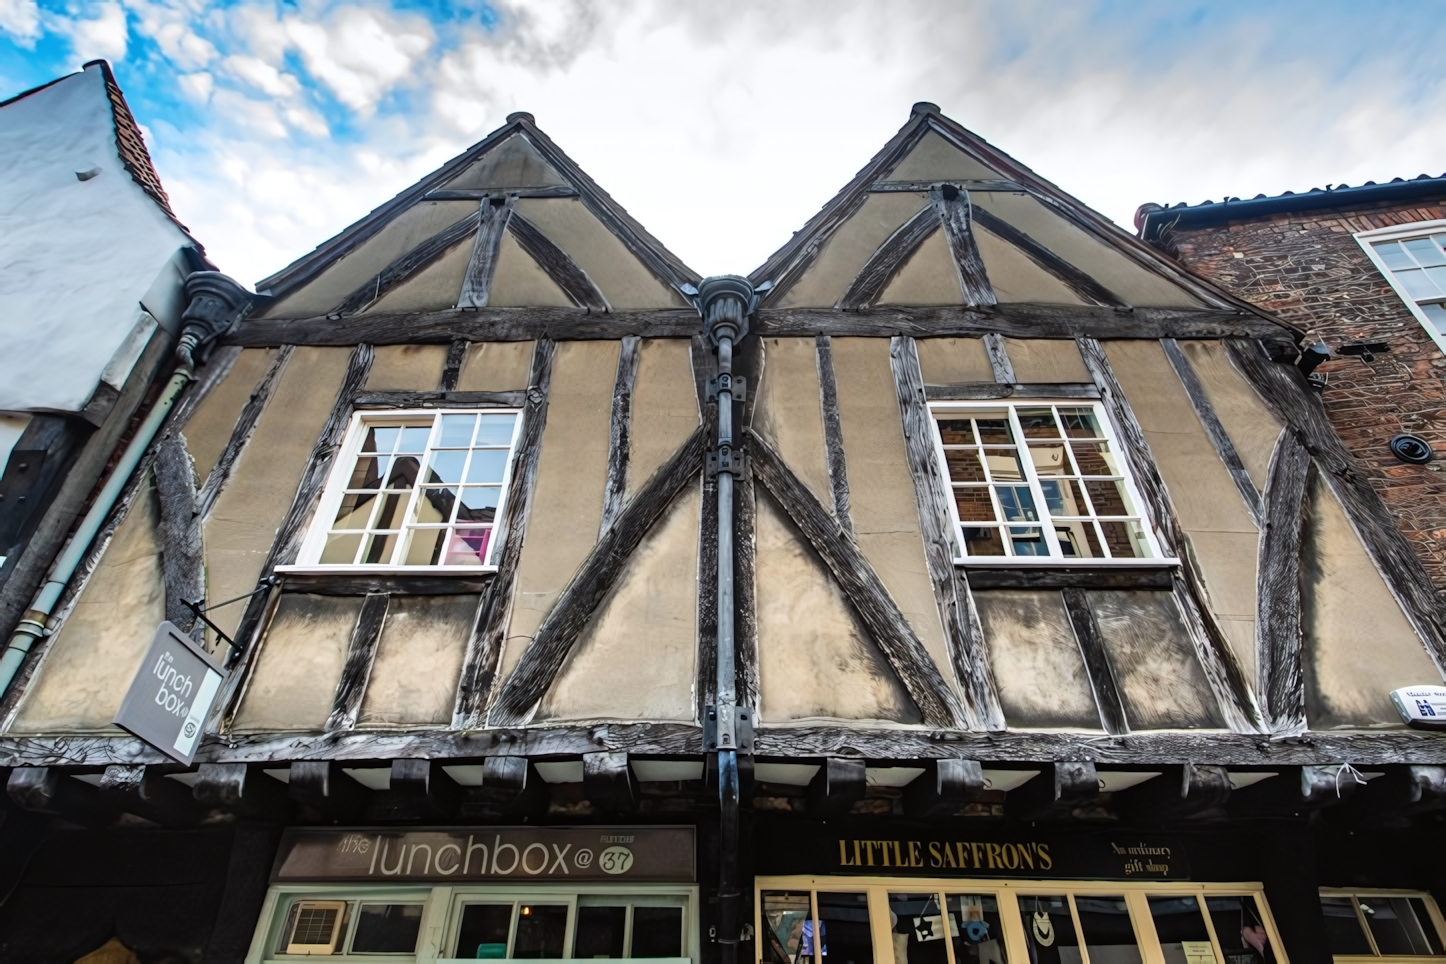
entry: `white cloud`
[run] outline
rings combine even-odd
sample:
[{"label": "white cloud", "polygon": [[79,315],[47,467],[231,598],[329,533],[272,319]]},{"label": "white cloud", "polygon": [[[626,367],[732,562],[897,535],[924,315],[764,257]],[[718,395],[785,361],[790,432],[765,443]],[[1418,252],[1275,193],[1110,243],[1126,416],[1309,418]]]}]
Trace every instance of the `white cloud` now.
[{"label": "white cloud", "polygon": [[136,20],[137,32],[155,42],[163,54],[174,66],[183,70],[194,70],[208,65],[220,55],[214,44],[195,29],[206,22],[206,7],[202,0],[125,0],[127,7]]},{"label": "white cloud", "polygon": [[35,0],[0,0],[0,30],[29,48],[40,35],[41,22],[39,9]]},{"label": "white cloud", "polygon": [[276,97],[293,97],[301,91],[301,84],[294,76],[277,70],[274,66],[254,57],[232,55],[223,61],[224,68],[232,75],[248,83],[263,93]]},{"label": "white cloud", "polygon": [[177,77],[177,82],[181,89],[188,98],[195,102],[203,105],[208,102],[214,89],[214,77],[209,73],[201,71],[193,73],[182,74]]},{"label": "white cloud", "polygon": [[329,89],[343,104],[364,116],[369,116],[389,89],[409,74],[418,58],[431,47],[434,37],[431,26],[418,17],[392,15],[382,11],[356,7],[344,7],[332,12],[325,20],[311,21],[299,16],[287,17],[284,22],[287,36],[299,51],[308,71]]},{"label": "white cloud", "polygon": [[84,60],[103,58],[115,62],[124,59],[128,48],[128,26],[125,10],[113,0],[97,5],[98,15],[90,19],[79,19],[66,22],[65,31],[70,37],[72,46],[78,58]]}]

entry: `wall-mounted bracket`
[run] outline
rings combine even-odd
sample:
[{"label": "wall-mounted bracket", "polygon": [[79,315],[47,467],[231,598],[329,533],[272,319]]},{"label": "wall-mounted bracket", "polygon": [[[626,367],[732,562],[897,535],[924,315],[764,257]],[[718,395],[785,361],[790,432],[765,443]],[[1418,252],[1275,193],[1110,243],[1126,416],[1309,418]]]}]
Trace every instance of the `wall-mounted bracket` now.
[{"label": "wall-mounted bracket", "polygon": [[706,469],[710,477],[725,473],[732,475],[736,478],[743,478],[747,470],[746,452],[739,448],[721,448],[707,454]]},{"label": "wall-mounted bracket", "polygon": [[[746,378],[733,376],[720,376],[729,378],[731,395],[734,402],[746,402],[746,393],[747,387]],[[719,377],[707,380],[705,397],[707,401],[715,401],[719,394]]]},{"label": "wall-mounted bracket", "polygon": [[705,711],[703,724],[704,748],[709,752],[732,749],[745,754],[752,754],[754,740],[752,712],[750,708],[731,705],[709,705]]}]

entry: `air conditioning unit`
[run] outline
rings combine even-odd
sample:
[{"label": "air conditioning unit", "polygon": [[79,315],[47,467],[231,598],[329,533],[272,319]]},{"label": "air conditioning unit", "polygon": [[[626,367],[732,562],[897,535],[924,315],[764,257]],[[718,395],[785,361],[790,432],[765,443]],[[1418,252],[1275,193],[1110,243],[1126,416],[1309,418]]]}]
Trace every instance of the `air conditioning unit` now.
[{"label": "air conditioning unit", "polygon": [[341,938],[347,903],[343,901],[304,900],[297,902],[290,917],[290,929],[285,938],[285,954],[296,955],[329,956],[337,953],[337,945]]}]

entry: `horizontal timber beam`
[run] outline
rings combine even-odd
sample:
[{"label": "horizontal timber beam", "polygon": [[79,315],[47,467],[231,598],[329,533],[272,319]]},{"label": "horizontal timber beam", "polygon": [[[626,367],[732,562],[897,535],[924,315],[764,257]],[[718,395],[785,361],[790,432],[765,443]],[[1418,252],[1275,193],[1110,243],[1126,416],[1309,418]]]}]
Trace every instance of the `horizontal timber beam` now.
[{"label": "horizontal timber beam", "polygon": [[546,185],[547,186],[452,190],[435,190],[424,195],[423,200],[430,201],[479,201],[486,198],[511,196],[519,199],[536,198],[569,198],[578,196],[577,190],[569,185]]},{"label": "horizontal timber beam", "polygon": [[871,193],[926,193],[935,187],[947,184],[968,192],[993,192],[1026,193],[1026,189],[1019,183],[1011,180],[997,179],[968,179],[949,181],[893,180],[882,180],[873,182],[868,189]]},{"label": "horizontal timber beam", "polygon": [[[1099,307],[1011,303],[982,307],[947,306],[927,307],[890,306],[846,311],[833,308],[760,309],[755,315],[754,333],[773,337],[858,336],[969,337],[995,333],[1014,338],[1071,339],[1081,334],[1099,339],[1220,338],[1256,338],[1275,343],[1295,343],[1301,333],[1250,314],[1224,310],[1188,310],[1138,307],[1127,310]],[[693,308],[592,314],[581,308],[534,307],[464,309],[366,314],[337,319],[320,316],[301,318],[256,318],[244,321],[225,337],[226,344],[254,347],[289,345],[325,345],[447,343],[460,339],[471,341],[523,341],[544,337],[560,340],[619,339],[629,334],[657,338],[690,337],[701,332],[701,320]]]},{"label": "horizontal timber beam", "polygon": [[[755,756],[809,758],[847,756],[881,760],[965,759],[992,762],[1089,761],[1104,764],[1153,764],[1188,761],[1201,765],[1236,766],[1446,764],[1446,742],[1436,735],[1413,732],[1311,733],[1294,737],[1272,738],[1263,734],[1159,732],[1140,732],[1119,735],[1037,732],[986,733],[918,727],[762,727],[755,733]],[[219,739],[209,735],[198,751],[197,763],[277,763],[320,760],[479,759],[497,756],[573,756],[600,751],[627,752],[633,756],[702,755],[701,728],[689,723],[616,723],[567,727],[486,728],[469,730],[375,730],[301,734],[232,734]],[[169,758],[134,737],[68,735],[0,739],[0,766],[25,767],[165,763]]]}]

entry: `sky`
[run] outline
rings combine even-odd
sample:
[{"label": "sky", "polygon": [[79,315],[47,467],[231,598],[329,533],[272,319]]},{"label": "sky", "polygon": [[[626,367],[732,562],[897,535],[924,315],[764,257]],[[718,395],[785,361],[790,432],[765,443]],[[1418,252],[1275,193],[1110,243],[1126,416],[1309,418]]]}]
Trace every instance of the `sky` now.
[{"label": "sky", "polygon": [[460,0],[225,0],[0,0],[0,99],[105,58],[112,63],[178,214],[223,270],[249,285],[290,263],[523,110],[663,243],[701,274],[748,273],[788,239],[907,120],[911,103],[925,100],[1126,228],[1144,201],[1175,204],[1446,171],[1446,16],[1432,2],[1213,2],[853,0]]}]

